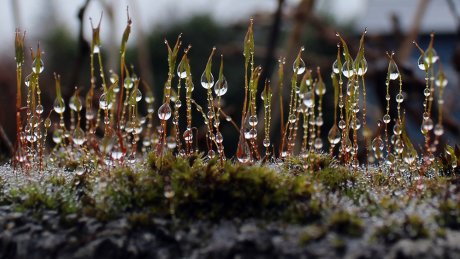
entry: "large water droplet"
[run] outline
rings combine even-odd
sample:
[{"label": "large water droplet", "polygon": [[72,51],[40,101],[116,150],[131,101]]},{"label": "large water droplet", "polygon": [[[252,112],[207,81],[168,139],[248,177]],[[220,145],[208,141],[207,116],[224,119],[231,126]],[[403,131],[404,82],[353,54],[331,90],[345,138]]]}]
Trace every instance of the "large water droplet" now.
[{"label": "large water droplet", "polygon": [[434,129],[434,133],[436,136],[440,136],[443,135],[444,131],[444,129],[442,125],[438,123],[438,124],[435,125]]},{"label": "large water droplet", "polygon": [[69,103],[69,105],[70,109],[76,112],[80,112],[82,108],[82,102],[80,97],[74,95],[70,98]]},{"label": "large water droplet", "polygon": [[339,128],[338,129],[337,125],[333,125],[333,126],[330,130],[328,134],[328,138],[329,142],[333,145],[335,145],[339,143],[341,138],[341,134]]},{"label": "large water droplet", "polygon": [[184,131],[183,136],[184,140],[189,143],[191,143],[193,139],[193,133],[191,129],[188,129]]},{"label": "large water droplet", "polygon": [[247,142],[243,139],[241,139],[237,149],[237,158],[240,163],[247,163],[250,161],[251,157],[251,153],[250,148]]},{"label": "large water droplet", "polygon": [[425,52],[425,62],[430,66],[437,62],[439,59],[439,57],[435,49],[431,47],[432,48],[428,48]]},{"label": "large water droplet", "polygon": [[130,77],[129,76],[125,78],[124,83],[124,88],[126,89],[130,89],[132,88],[134,84],[133,82],[134,80]]},{"label": "large water droplet", "polygon": [[112,107],[112,100],[109,100],[109,99],[106,93],[105,93],[101,95],[99,99],[99,105],[100,109],[105,110],[111,109]]},{"label": "large water droplet", "polygon": [[168,120],[171,116],[171,108],[168,102],[165,102],[163,105],[162,104],[158,110],[158,116],[160,120]]},{"label": "large water droplet", "polygon": [[209,80],[206,75],[206,71],[205,70],[201,76],[201,84],[203,88],[208,89],[212,88],[214,84],[214,78],[212,74],[213,73],[209,73]]},{"label": "large water droplet", "polygon": [[64,113],[65,109],[65,104],[63,99],[61,98],[56,98],[53,104],[54,111],[59,114],[60,114]]},{"label": "large water droplet", "polygon": [[400,75],[399,70],[397,64],[393,61],[395,60],[390,60],[389,66],[388,69],[388,76],[390,80],[396,80]]},{"label": "large water droplet", "polygon": [[227,92],[228,88],[228,84],[226,79],[223,75],[222,78],[217,81],[214,87],[214,91],[217,96],[222,96]]},{"label": "large water droplet", "polygon": [[429,68],[429,64],[424,61],[426,60],[424,55],[421,55],[418,59],[417,64],[420,70],[427,70],[425,69]]},{"label": "large water droplet", "polygon": [[182,80],[183,79],[187,77],[186,67],[182,60],[181,60],[177,68],[177,72],[178,78],[179,76]]},{"label": "large water droplet", "polygon": [[169,136],[166,138],[166,142],[168,149],[174,149],[176,146],[176,141],[175,137],[171,136]]},{"label": "large water droplet", "polygon": [[354,74],[353,64],[348,64],[348,62],[344,62],[342,68],[342,72],[345,77],[349,78],[353,76]]},{"label": "large water droplet", "polygon": [[313,98],[314,96],[312,91],[309,91],[304,94],[303,102],[308,108],[312,108],[314,106],[314,102]]},{"label": "large water droplet", "polygon": [[429,131],[433,129],[434,125],[433,126],[433,122],[431,118],[426,118],[428,119],[424,119],[422,123],[422,128],[421,130],[423,134],[425,134]]},{"label": "large water droplet", "polygon": [[332,70],[335,74],[339,74],[340,71],[338,65],[338,60],[335,60],[332,66]]},{"label": "large water droplet", "polygon": [[[306,68],[305,63],[302,58],[299,58],[299,60],[296,59],[293,64],[293,69],[294,73],[297,73],[299,75],[305,72]],[[297,60],[298,62],[298,66],[296,66]]]},{"label": "large water droplet", "polygon": [[384,143],[380,136],[377,136],[372,142],[372,148],[374,152],[379,151],[377,150],[382,151],[384,148]]},{"label": "large water droplet", "polygon": [[368,69],[368,65],[367,61],[364,57],[360,60],[355,60],[354,65],[356,71],[355,71],[358,76],[362,76],[366,73]]},{"label": "large water droplet", "polygon": [[[39,59],[35,58],[32,63],[32,70],[35,74],[42,73],[44,69],[44,63],[42,59],[41,58]],[[39,71],[37,71],[37,67],[39,64]],[[40,64],[37,63],[40,62]]]},{"label": "large water droplet", "polygon": [[72,136],[72,140],[74,144],[78,145],[82,145],[85,141],[85,132],[79,127],[77,127],[74,131],[73,135]]},{"label": "large water droplet", "polygon": [[256,115],[253,115],[249,116],[248,122],[250,126],[256,126],[258,123],[258,119]]},{"label": "large water droplet", "polygon": [[391,118],[389,114],[385,114],[383,117],[383,121],[386,125],[387,124],[391,121]]}]

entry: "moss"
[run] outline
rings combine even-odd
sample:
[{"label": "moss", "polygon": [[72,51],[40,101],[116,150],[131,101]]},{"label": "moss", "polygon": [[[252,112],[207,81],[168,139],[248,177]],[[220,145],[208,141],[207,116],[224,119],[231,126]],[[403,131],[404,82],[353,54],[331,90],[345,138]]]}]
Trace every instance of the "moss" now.
[{"label": "moss", "polygon": [[460,229],[460,204],[452,199],[447,199],[449,200],[442,201],[440,204],[438,209],[439,211],[438,215],[434,217],[440,226],[446,227],[458,230]]},{"label": "moss", "polygon": [[312,242],[317,241],[323,238],[327,233],[327,229],[319,225],[311,225],[306,227],[304,231],[300,234],[299,241],[299,243],[303,245],[307,245],[311,243]]},{"label": "moss", "polygon": [[332,214],[329,219],[327,224],[329,229],[337,233],[347,235],[351,237],[359,237],[363,235],[364,229],[364,224],[362,220],[356,215],[346,211],[341,210]]},{"label": "moss", "polygon": [[337,167],[328,167],[320,171],[315,174],[316,178],[331,191],[335,191],[348,189],[354,185],[357,181],[358,176],[356,172],[351,171],[344,167],[339,166]]},{"label": "moss", "polygon": [[417,215],[409,215],[401,222],[394,220],[388,221],[383,225],[377,228],[376,229],[373,235],[373,239],[377,241],[386,243],[391,244],[396,242],[401,239],[405,238],[409,238],[414,240],[428,238],[429,236],[429,232],[425,225],[424,221]]}]

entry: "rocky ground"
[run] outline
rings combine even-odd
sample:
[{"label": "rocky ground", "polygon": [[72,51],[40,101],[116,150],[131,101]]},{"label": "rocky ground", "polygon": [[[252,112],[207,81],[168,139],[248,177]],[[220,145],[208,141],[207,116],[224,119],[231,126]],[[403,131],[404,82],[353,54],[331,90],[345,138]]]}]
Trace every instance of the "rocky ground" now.
[{"label": "rocky ground", "polygon": [[315,237],[316,227],[292,224],[265,222],[258,220],[231,221],[227,220],[214,223],[202,221],[186,224],[171,220],[152,218],[149,227],[134,226],[125,218],[102,223],[95,219],[86,217],[78,218],[75,214],[67,215],[65,220],[55,211],[46,211],[39,217],[27,212],[13,212],[9,206],[2,206],[0,210],[0,258],[460,258],[460,232],[447,230],[443,237],[415,240],[404,238],[391,244],[373,241],[365,234],[359,238],[348,237],[332,232],[323,235],[317,235],[317,239],[306,242],[305,235]]}]

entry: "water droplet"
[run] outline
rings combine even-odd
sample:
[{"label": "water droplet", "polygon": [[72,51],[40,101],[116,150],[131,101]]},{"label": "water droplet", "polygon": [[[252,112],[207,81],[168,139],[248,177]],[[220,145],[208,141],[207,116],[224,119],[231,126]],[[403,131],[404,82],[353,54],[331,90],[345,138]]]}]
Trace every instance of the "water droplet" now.
[{"label": "water droplet", "polygon": [[64,113],[65,109],[65,104],[63,99],[61,98],[57,98],[54,100],[53,107],[55,112],[59,114],[60,114]]},{"label": "water droplet", "polygon": [[422,55],[418,58],[417,64],[420,70],[424,70],[423,71],[427,69],[428,67],[429,69],[429,64],[427,63],[425,63],[425,57],[426,56]]},{"label": "water droplet", "polygon": [[215,138],[216,142],[220,144],[221,143],[223,142],[223,137],[221,133],[219,132],[217,132]]},{"label": "water droplet", "polygon": [[74,95],[70,98],[69,103],[69,105],[70,109],[76,112],[80,112],[82,108],[82,102],[80,97]]},{"label": "water droplet", "polygon": [[404,96],[401,94],[397,94],[396,97],[396,102],[398,103],[402,103],[404,100]]},{"label": "water droplet", "polygon": [[319,150],[320,149],[323,147],[323,143],[321,138],[317,137],[316,139],[315,137],[314,144],[315,149]]},{"label": "water droplet", "polygon": [[440,136],[443,135],[444,131],[443,127],[442,125],[438,123],[438,124],[435,125],[434,129],[434,133],[436,136]]},{"label": "water droplet", "polygon": [[340,120],[338,124],[338,126],[341,130],[345,129],[346,125],[346,122],[344,120]]},{"label": "water droplet", "polygon": [[422,128],[421,130],[423,134],[425,134],[431,130],[432,130],[434,126],[433,123],[432,119],[430,118],[426,118],[428,119],[424,119],[422,123]]},{"label": "water droplet", "polygon": [[79,127],[77,127],[74,131],[73,135],[72,136],[72,140],[74,144],[78,145],[82,145],[85,141],[85,132]]},{"label": "water droplet", "polygon": [[191,129],[188,129],[184,131],[183,136],[184,140],[189,143],[191,143],[193,139],[193,133]]},{"label": "water droplet", "polygon": [[[293,64],[293,71],[299,75],[305,72],[306,68],[305,63],[302,58],[299,58],[299,60],[296,59]],[[296,64],[298,61],[298,66],[296,66]]]},{"label": "water droplet", "polygon": [[424,91],[424,95],[428,97],[429,95],[430,97],[431,92],[432,91],[428,88],[425,88]]},{"label": "water droplet", "polygon": [[[35,58],[32,63],[32,69],[33,73],[38,74],[43,72],[44,68],[44,63],[42,59],[41,58],[39,59]],[[37,66],[39,66],[39,71],[37,71]],[[37,63],[40,62],[40,64]]]},{"label": "water droplet", "polygon": [[112,148],[111,156],[113,160],[120,160],[123,156],[124,155],[119,146],[118,145],[114,145],[113,150]]},{"label": "water droplet", "polygon": [[166,143],[168,148],[170,149],[174,149],[176,146],[176,139],[172,136],[168,136],[166,139]]},{"label": "water droplet", "polygon": [[356,71],[355,71],[358,76],[362,76],[366,73],[368,69],[368,65],[367,61],[364,57],[360,60],[355,60],[354,65],[355,69],[357,67]]},{"label": "water droplet", "polygon": [[314,106],[314,102],[313,98],[314,96],[312,91],[307,91],[309,92],[306,92],[303,99],[303,103],[309,108],[312,108]]},{"label": "water droplet", "polygon": [[112,72],[110,75],[110,81],[113,85],[114,84],[117,82],[118,82],[119,78],[119,76],[115,73]]},{"label": "water droplet", "polygon": [[448,81],[443,72],[440,71],[436,77],[435,82],[436,86],[441,87],[445,87],[448,83]]},{"label": "water droplet", "polygon": [[109,100],[109,99],[106,93],[105,93],[101,95],[99,99],[99,105],[100,109],[105,110],[111,109],[112,107],[112,100]]},{"label": "water droplet", "polygon": [[268,139],[264,139],[263,142],[264,147],[267,148],[270,146],[270,140]]},{"label": "water droplet", "polygon": [[426,63],[430,66],[437,62],[439,59],[439,57],[435,49],[431,47],[432,48],[428,48],[425,52],[425,59],[424,59]]},{"label": "water droplet", "polygon": [[334,124],[332,128],[330,130],[328,134],[328,141],[333,145],[335,145],[339,143],[341,138],[341,134],[339,128]]},{"label": "water droplet", "polygon": [[63,131],[60,129],[58,129],[54,131],[52,137],[53,142],[55,142],[57,144],[61,143],[63,136]]},{"label": "water droplet", "polygon": [[175,104],[175,108],[178,109],[181,107],[181,101],[180,100],[176,100]]},{"label": "water droplet", "polygon": [[49,117],[45,119],[44,125],[47,129],[48,128],[51,126],[51,120]]},{"label": "water droplet", "polygon": [[186,67],[184,63],[183,64],[183,60],[181,60],[177,68],[177,72],[178,78],[179,76],[182,80],[183,79],[187,77]]},{"label": "water droplet", "polygon": [[135,90],[135,94],[134,92],[133,94],[135,98],[135,101],[138,102],[142,99],[142,94],[140,90],[138,88],[136,92]]},{"label": "water droplet", "polygon": [[256,126],[258,123],[258,119],[256,115],[253,115],[249,116],[248,122],[250,126]]},{"label": "water droplet", "polygon": [[96,44],[94,44],[93,49],[93,53],[96,54],[100,53],[100,46]]},{"label": "water droplet", "polygon": [[352,77],[354,74],[353,64],[348,64],[347,60],[346,62],[343,63],[342,70],[343,75],[348,78]]},{"label": "water droplet", "polygon": [[223,75],[222,78],[217,81],[214,87],[214,91],[217,96],[222,96],[227,92],[228,88],[228,84],[226,79]]},{"label": "water droplet", "polygon": [[86,172],[86,170],[83,166],[79,166],[74,170],[76,171],[74,171],[76,175],[81,176]]},{"label": "water droplet", "polygon": [[402,132],[402,128],[400,124],[399,123],[395,123],[394,128],[393,126],[393,131],[395,135],[400,135]]},{"label": "water droplet", "polygon": [[237,158],[240,163],[248,163],[251,159],[251,153],[250,148],[248,144],[244,139],[240,139],[240,143],[238,144],[237,153]]},{"label": "water droplet", "polygon": [[44,110],[43,105],[40,104],[36,106],[36,110],[35,110],[38,115],[42,114]]},{"label": "water droplet", "polygon": [[388,69],[388,76],[390,80],[396,80],[400,75],[399,70],[397,64],[393,61],[395,60],[390,60],[389,66]]},{"label": "water droplet", "polygon": [[132,88],[134,84],[133,82],[134,80],[130,77],[129,76],[125,78],[124,81],[124,88],[126,89],[130,89]]},{"label": "water droplet", "polygon": [[212,74],[213,73],[209,73],[209,81],[206,75],[206,71],[204,71],[201,77],[201,84],[203,88],[208,89],[212,88],[214,84],[214,78]]},{"label": "water droplet", "polygon": [[289,123],[291,123],[292,124],[296,122],[296,118],[295,114],[293,114],[289,115],[289,119],[288,117]]},{"label": "water droplet", "polygon": [[24,80],[25,85],[28,87],[30,86],[30,82],[32,75],[33,74],[30,74],[26,76]]},{"label": "water droplet", "polygon": [[387,124],[391,121],[391,118],[389,114],[385,114],[383,117],[383,121],[386,125]]},{"label": "water droplet", "polygon": [[332,66],[332,70],[335,74],[339,74],[340,71],[338,65],[338,60],[335,60]]}]

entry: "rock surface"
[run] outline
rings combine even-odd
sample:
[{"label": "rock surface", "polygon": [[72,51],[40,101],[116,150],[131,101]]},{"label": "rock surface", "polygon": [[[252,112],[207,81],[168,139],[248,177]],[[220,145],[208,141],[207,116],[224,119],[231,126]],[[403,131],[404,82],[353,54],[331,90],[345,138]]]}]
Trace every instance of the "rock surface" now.
[{"label": "rock surface", "polygon": [[2,206],[0,210],[0,258],[142,258],[312,258],[460,258],[460,232],[447,230],[444,238],[422,239],[416,240],[402,239],[392,244],[385,244],[371,241],[364,235],[360,239],[342,236],[333,232],[328,233],[323,237],[306,243],[301,241],[302,235],[307,232],[312,233],[314,229],[308,226],[256,220],[227,220],[216,223],[201,221],[186,224],[172,220],[152,219],[149,225],[142,227],[131,224],[124,218],[103,223],[88,217],[79,218],[75,215],[69,215],[63,220],[56,211],[45,211],[40,218],[30,212],[13,212],[9,206]]}]

